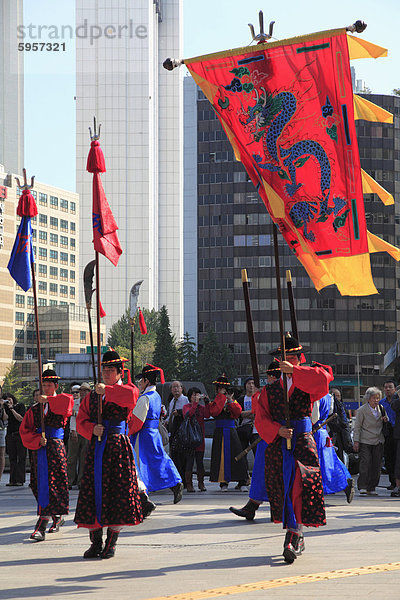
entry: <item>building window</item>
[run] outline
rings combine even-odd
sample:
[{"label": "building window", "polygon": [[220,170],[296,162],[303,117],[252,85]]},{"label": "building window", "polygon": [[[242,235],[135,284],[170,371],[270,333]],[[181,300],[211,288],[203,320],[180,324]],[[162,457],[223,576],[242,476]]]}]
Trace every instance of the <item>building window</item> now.
[{"label": "building window", "polygon": [[61,341],[62,339],[62,330],[50,330],[49,333],[49,342],[57,341]]},{"label": "building window", "polygon": [[41,292],[46,293],[47,291],[47,282],[43,281],[39,281],[38,284],[38,290]]},{"label": "building window", "polygon": [[75,298],[75,287],[71,287],[70,285],[70,297]]},{"label": "building window", "polygon": [[28,361],[28,363],[23,363],[22,366],[22,376],[30,376],[31,372],[31,365]]},{"label": "building window", "polygon": [[24,313],[22,312],[18,312],[18,310],[15,314],[15,319],[16,323],[23,323],[24,321]]},{"label": "building window", "polygon": [[39,214],[39,225],[43,226],[47,226],[47,215],[43,214]]},{"label": "building window", "polygon": [[53,229],[58,229],[58,218],[52,217],[50,217],[50,228]]},{"label": "building window", "polygon": [[80,331],[80,343],[86,343],[86,331]]},{"label": "building window", "polygon": [[66,232],[68,232],[68,221],[63,219],[61,219],[60,222],[60,227],[61,231]]},{"label": "building window", "polygon": [[75,265],[75,257],[74,255],[70,255],[70,263],[71,267],[73,265]]},{"label": "building window", "polygon": [[42,247],[39,247],[39,258],[43,259],[47,259],[47,249]]},{"label": "building window", "polygon": [[22,329],[15,329],[15,337],[16,341],[17,341],[22,344],[24,343],[24,330]]},{"label": "building window", "polygon": [[68,254],[64,252],[60,252],[60,262],[63,264],[68,264]]},{"label": "building window", "polygon": [[70,203],[70,212],[73,214],[77,213],[76,212],[76,203],[72,201]]},{"label": "building window", "polygon": [[64,281],[67,280],[68,280],[68,270],[66,269],[61,268],[60,271],[60,279]]},{"label": "building window", "polygon": [[34,306],[34,300],[33,296],[28,296],[27,301],[28,308],[29,307]]},{"label": "building window", "polygon": [[54,250],[50,250],[50,261],[53,262],[57,262],[58,260],[58,251]]},{"label": "building window", "polygon": [[14,356],[15,360],[23,360],[24,356],[24,348],[22,347],[15,347],[14,352]]},{"label": "building window", "polygon": [[34,321],[34,313],[31,313],[27,315],[27,322],[29,325],[33,325]]},{"label": "building window", "polygon": [[45,231],[39,230],[39,241],[43,243],[47,243],[47,232]]},{"label": "building window", "polygon": [[60,236],[60,246],[64,248],[68,248],[68,238],[65,236]]},{"label": "building window", "polygon": [[36,241],[37,237],[37,234],[36,229],[32,229],[32,239]]},{"label": "building window", "polygon": [[64,199],[60,199],[60,208],[62,211],[67,212],[68,210],[68,201]]},{"label": "building window", "polygon": [[42,275],[46,276],[47,274],[47,265],[43,264],[39,264],[39,274]]},{"label": "building window", "polygon": [[50,278],[52,278],[53,279],[58,277],[58,267],[50,266]]},{"label": "building window", "polygon": [[65,297],[66,296],[68,295],[68,286],[64,285],[60,285],[60,295]]},{"label": "building window", "polygon": [[50,299],[49,304],[51,306],[57,306],[57,300],[54,300]]},{"label": "building window", "polygon": [[70,222],[70,232],[71,234],[75,234],[76,232],[76,224],[74,222]]},{"label": "building window", "polygon": [[70,238],[70,248],[73,250],[75,250],[76,246],[76,242],[75,239]]},{"label": "building window", "polygon": [[39,296],[38,301],[38,306],[47,306],[47,300],[44,298],[40,298]]},{"label": "building window", "polygon": [[70,280],[71,282],[75,282],[75,271],[71,270],[70,271]]},{"label": "building window", "polygon": [[50,196],[50,207],[53,208],[58,208],[58,198],[54,196]]},{"label": "building window", "polygon": [[50,233],[50,244],[53,245],[58,245],[58,234]]},{"label": "building window", "polygon": [[42,206],[47,206],[48,199],[47,198],[47,194],[40,192],[39,193],[39,204],[44,205]]},{"label": "building window", "polygon": [[19,307],[24,307],[25,305],[25,299],[24,295],[20,294],[16,294],[16,306]]},{"label": "building window", "polygon": [[58,285],[54,283],[50,283],[50,287],[49,285],[50,290],[50,294],[54,295],[58,293]]}]

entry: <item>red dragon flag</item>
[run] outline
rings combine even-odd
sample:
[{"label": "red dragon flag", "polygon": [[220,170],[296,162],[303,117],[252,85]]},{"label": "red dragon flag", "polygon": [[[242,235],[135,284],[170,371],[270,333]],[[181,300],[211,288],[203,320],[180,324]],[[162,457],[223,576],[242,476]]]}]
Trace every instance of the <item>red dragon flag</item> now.
[{"label": "red dragon flag", "polygon": [[87,171],[93,174],[93,241],[95,251],[102,254],[111,261],[114,266],[116,266],[122,251],[117,233],[118,227],[114,218],[106,197],[101,180],[100,173],[106,171],[104,157],[100,144],[96,139],[91,144],[87,162]]},{"label": "red dragon flag", "polygon": [[385,49],[348,34],[344,28],[271,43],[261,43],[257,45],[190,59],[184,61],[194,79],[211,103],[232,145],[236,158],[242,162],[273,220],[278,226],[284,238],[305,268],[317,289],[336,283],[341,294],[358,296],[377,293],[371,274],[370,252],[386,251],[400,261],[400,250],[368,232],[366,226],[363,193],[376,193],[386,205],[394,202],[392,196],[361,169],[354,118],[392,122],[392,114],[353,94],[349,60],[354,58],[386,56]]}]

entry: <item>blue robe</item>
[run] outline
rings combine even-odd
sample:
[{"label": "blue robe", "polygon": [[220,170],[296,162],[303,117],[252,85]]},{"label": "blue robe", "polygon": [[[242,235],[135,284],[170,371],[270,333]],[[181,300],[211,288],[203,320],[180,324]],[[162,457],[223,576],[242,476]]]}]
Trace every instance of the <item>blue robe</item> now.
[{"label": "blue robe", "polygon": [[[321,470],[324,494],[330,494],[344,490],[348,484],[348,479],[351,479],[351,475],[343,463],[339,459],[333,446],[326,446],[326,441],[329,437],[326,426],[313,433],[316,442]],[[319,400],[319,406],[320,418],[314,425],[318,425],[328,418],[331,401],[331,396],[328,394]]]},{"label": "blue robe", "polygon": [[257,444],[252,474],[249,494],[249,498],[259,502],[268,501],[268,497],[266,489],[265,478],[265,451],[268,444],[263,439]]},{"label": "blue robe", "polygon": [[131,436],[131,442],[134,452],[136,467],[140,478],[143,482],[148,492],[150,492],[172,487],[181,482],[181,478],[172,460],[164,450],[161,435],[158,428],[161,409],[161,398],[159,394],[155,391],[147,391],[138,398],[137,406],[146,395],[149,401],[149,406],[145,420],[141,429]]}]

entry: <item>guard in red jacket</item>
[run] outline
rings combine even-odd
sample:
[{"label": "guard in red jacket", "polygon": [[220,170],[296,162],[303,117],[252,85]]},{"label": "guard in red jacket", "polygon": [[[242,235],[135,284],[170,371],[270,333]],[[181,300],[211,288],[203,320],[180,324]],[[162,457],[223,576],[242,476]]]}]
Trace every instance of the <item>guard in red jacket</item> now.
[{"label": "guard in red jacket", "polygon": [[[127,424],[137,400],[139,391],[132,383],[122,384],[123,360],[116,351],[108,351],[103,355],[102,366],[102,377],[105,383],[97,384],[95,392],[91,392],[81,402],[77,418],[77,432],[90,441],[78,498],[75,521],[79,527],[88,527],[91,544],[90,548],[84,553],[84,558],[109,558],[114,556],[119,533],[123,526],[132,526],[141,523],[143,519],[133,452],[127,433]],[[102,399],[102,424],[98,423],[98,398]],[[102,535],[102,528],[107,526],[107,537],[103,548]]]},{"label": "guard in red jacket", "polygon": [[[303,348],[296,339],[286,335],[285,342],[287,359],[279,363],[280,371],[287,374],[290,424],[286,424],[285,404],[282,378],[263,388],[259,397],[255,420],[255,425],[259,434],[268,445],[265,452],[265,465],[266,489],[270,503],[272,521],[276,523],[281,522],[287,530],[283,555],[286,562],[293,563],[296,557],[304,551],[303,525],[317,527],[326,524],[322,482],[316,445],[312,432],[311,415],[313,403],[328,393],[329,383],[333,378],[332,372],[321,366],[313,367],[300,366]],[[279,348],[270,353],[275,356],[282,355]],[[291,449],[287,450],[287,439],[291,439]]]},{"label": "guard in red jacket", "polygon": [[229,481],[235,481],[239,482],[248,479],[246,463],[244,458],[237,462],[235,461],[235,457],[243,450],[235,426],[235,420],[240,416],[242,409],[239,403],[233,398],[233,394],[228,394],[230,384],[226,377],[222,376],[214,382],[217,394],[214,400],[210,405],[210,413],[216,421],[216,428],[214,432],[211,457],[210,477],[210,481],[220,482],[221,491],[227,491]]},{"label": "guard in red jacket", "polygon": [[[39,517],[34,531],[30,537],[35,542],[44,541],[46,528],[51,515],[53,522],[48,533],[57,532],[64,521],[62,516],[69,513],[69,500],[66,453],[64,443],[64,431],[68,417],[72,415],[73,397],[69,394],[56,394],[59,379],[54,370],[47,369],[43,372],[42,379],[43,394],[38,397],[38,403],[34,404],[26,413],[20,427],[20,433],[22,441],[25,447],[32,451],[31,456],[31,469],[30,486],[38,504],[38,513]],[[45,436],[42,435],[41,424],[41,405],[44,405],[44,412]]]}]

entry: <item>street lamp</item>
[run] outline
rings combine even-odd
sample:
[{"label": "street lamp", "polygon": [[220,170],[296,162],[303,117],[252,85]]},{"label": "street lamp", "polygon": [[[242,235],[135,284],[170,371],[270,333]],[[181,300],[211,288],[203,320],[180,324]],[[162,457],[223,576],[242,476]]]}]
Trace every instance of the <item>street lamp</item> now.
[{"label": "street lamp", "polygon": [[383,353],[379,351],[378,352],[366,353],[335,353],[335,356],[354,356],[356,357],[357,379],[357,396],[358,406],[360,407],[361,403],[360,384],[360,356],[369,356],[382,355]]}]

